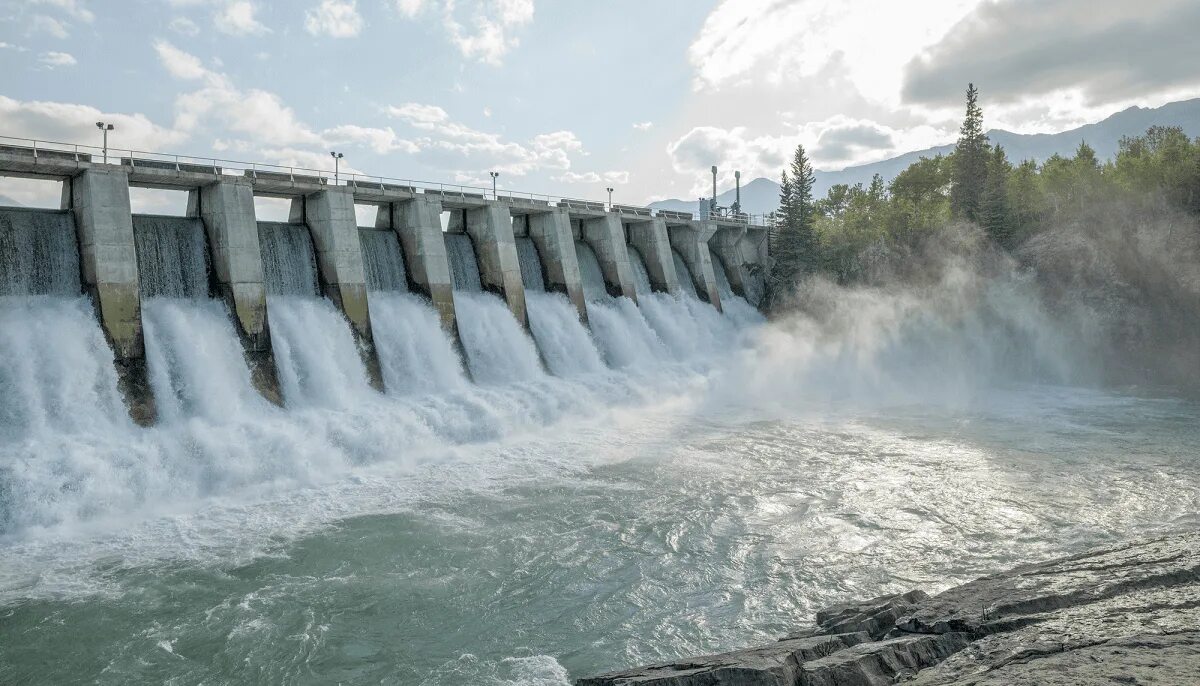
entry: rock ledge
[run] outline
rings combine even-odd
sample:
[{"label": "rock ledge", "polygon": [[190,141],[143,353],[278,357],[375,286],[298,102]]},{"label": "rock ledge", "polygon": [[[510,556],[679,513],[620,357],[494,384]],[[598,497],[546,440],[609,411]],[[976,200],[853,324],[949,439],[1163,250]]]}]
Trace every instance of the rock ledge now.
[{"label": "rock ledge", "polygon": [[770,645],[578,679],[577,686],[883,686],[902,682],[916,686],[956,686],[1138,684],[1193,686],[1200,683],[1200,531],[1102,549],[984,577],[931,597],[919,591],[834,606],[818,612],[816,629],[791,634]]}]

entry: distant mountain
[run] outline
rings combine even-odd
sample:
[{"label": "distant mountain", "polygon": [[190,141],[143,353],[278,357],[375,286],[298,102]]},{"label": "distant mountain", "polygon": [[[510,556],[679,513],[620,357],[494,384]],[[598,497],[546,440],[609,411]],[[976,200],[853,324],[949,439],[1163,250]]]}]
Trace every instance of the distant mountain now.
[{"label": "distant mountain", "polygon": [[[1009,159],[1015,162],[1031,159],[1041,162],[1055,154],[1072,156],[1082,141],[1095,148],[1098,158],[1107,159],[1115,157],[1121,137],[1141,135],[1153,125],[1180,126],[1189,137],[1200,137],[1200,98],[1163,105],[1157,108],[1132,107],[1112,115],[1100,122],[1054,134],[1019,134],[997,129],[987,132],[991,143],[1003,145]],[[868,184],[876,172],[889,181],[920,158],[949,153],[954,147],[950,144],[907,153],[878,162],[851,167],[838,171],[815,171],[814,197],[823,197],[834,184]],[[778,208],[779,182],[765,178],[758,178],[742,187],[742,210],[752,214],[766,214]],[[651,208],[697,213],[699,202],[672,199],[650,203]],[[730,190],[717,195],[718,205],[729,206],[734,202],[735,192]]]}]

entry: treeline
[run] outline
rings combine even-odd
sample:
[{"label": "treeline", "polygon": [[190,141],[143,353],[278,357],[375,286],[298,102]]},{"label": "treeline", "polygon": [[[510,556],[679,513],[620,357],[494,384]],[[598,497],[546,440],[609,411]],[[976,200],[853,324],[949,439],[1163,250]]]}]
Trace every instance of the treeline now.
[{"label": "treeline", "polygon": [[982,228],[994,243],[1010,252],[1059,221],[1099,204],[1115,202],[1172,206],[1200,216],[1200,139],[1190,140],[1179,127],[1152,127],[1142,136],[1122,138],[1116,158],[1102,163],[1092,148],[1083,142],[1073,157],[1053,156],[1040,165],[1031,160],[1012,163],[999,145],[991,145],[983,130],[983,115],[973,83],[967,91],[967,112],[953,153],[919,160],[886,184],[877,174],[869,185],[834,185],[823,199],[812,198],[813,170],[802,145],[797,148],[791,165],[783,174],[779,211],[775,215],[770,245],[775,262],[768,280],[768,295],[775,304],[781,303],[804,276],[820,272],[846,284],[864,278],[874,255],[904,253],[955,221],[970,222]]}]

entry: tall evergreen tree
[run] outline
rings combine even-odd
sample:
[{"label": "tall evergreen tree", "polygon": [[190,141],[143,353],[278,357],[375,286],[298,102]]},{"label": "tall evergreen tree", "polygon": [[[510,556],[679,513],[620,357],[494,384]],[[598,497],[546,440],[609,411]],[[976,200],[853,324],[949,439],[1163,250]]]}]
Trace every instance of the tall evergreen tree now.
[{"label": "tall evergreen tree", "polygon": [[818,245],[815,228],[817,212],[812,193],[815,177],[813,169],[802,146],[798,146],[789,169],[783,171],[781,183],[780,207],[776,214],[771,250],[775,260],[770,279],[770,297],[777,305],[787,295],[800,277],[816,270],[819,265]]},{"label": "tall evergreen tree", "polygon": [[983,130],[982,111],[978,103],[978,92],[972,82],[967,91],[967,106],[966,115],[960,130],[960,135],[954,153],[954,174],[951,192],[951,208],[954,216],[972,221],[980,221],[980,214],[983,206],[988,167],[989,150],[988,139]]},{"label": "tall evergreen tree", "polygon": [[984,187],[984,194],[978,220],[980,224],[995,242],[1008,249],[1014,248],[1014,222],[1009,196],[1009,179],[1012,168],[1001,146],[997,145],[992,148],[987,161],[987,174]]}]

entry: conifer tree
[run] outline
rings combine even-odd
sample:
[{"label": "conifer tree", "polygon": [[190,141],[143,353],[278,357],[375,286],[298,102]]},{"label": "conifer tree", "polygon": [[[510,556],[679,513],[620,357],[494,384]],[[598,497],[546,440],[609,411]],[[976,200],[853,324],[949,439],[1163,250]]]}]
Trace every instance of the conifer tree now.
[{"label": "conifer tree", "polygon": [[771,250],[775,261],[772,269],[770,281],[771,298],[776,304],[782,300],[800,277],[816,270],[819,264],[818,246],[815,232],[816,206],[812,194],[815,177],[813,169],[802,146],[798,146],[789,169],[783,171],[781,183],[780,207],[776,214]]},{"label": "conifer tree", "polygon": [[960,135],[954,153],[954,173],[951,194],[951,210],[956,217],[978,222],[983,205],[988,167],[989,149],[987,137],[983,130],[982,111],[978,103],[978,92],[972,82],[967,91],[967,106],[966,115],[960,130]]},{"label": "conifer tree", "polygon": [[997,145],[991,148],[987,163],[987,174],[984,187],[984,195],[978,221],[994,242],[1008,249],[1014,248],[1014,220],[1009,198],[1009,179],[1012,168],[1001,146]]}]

